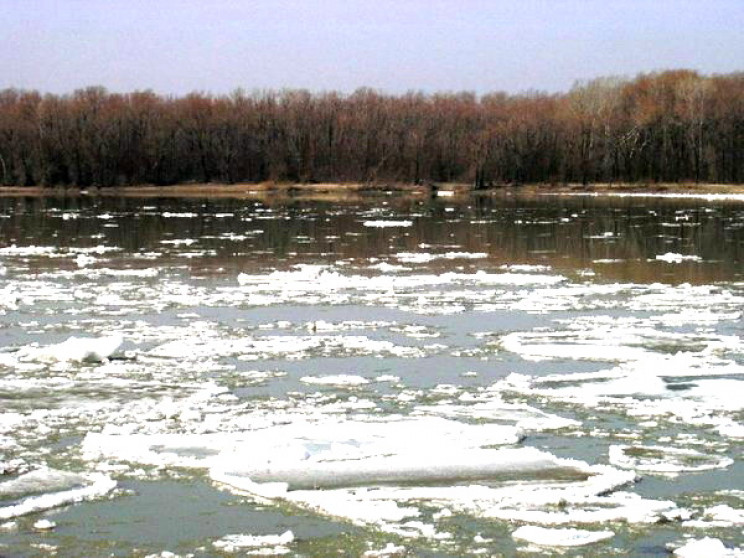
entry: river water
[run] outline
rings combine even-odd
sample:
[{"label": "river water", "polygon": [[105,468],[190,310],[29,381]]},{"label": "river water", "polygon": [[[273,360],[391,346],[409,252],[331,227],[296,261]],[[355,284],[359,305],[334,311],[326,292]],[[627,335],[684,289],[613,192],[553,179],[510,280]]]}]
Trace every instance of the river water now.
[{"label": "river water", "polygon": [[704,545],[709,555],[742,555],[744,519],[743,413],[744,203],[742,199],[566,196],[426,199],[378,196],[344,201],[63,197],[0,197],[0,555],[5,556],[363,556],[667,556],[674,549]]}]

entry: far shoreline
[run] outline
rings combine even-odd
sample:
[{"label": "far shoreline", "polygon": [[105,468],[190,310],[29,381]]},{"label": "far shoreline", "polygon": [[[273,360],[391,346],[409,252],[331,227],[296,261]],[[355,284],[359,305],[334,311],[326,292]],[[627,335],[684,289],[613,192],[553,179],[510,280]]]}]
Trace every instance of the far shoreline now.
[{"label": "far shoreline", "polygon": [[723,197],[744,198],[744,184],[724,184],[687,182],[675,183],[620,183],[499,185],[476,190],[472,184],[452,183],[418,185],[407,183],[284,183],[264,182],[227,184],[217,183],[191,183],[160,186],[154,185],[141,185],[114,187],[85,187],[0,186],[0,197],[107,197],[146,198],[169,197],[198,198],[303,198],[318,199],[330,201],[352,198],[397,195],[421,197],[517,196],[567,195],[614,196],[619,195],[640,196]]}]

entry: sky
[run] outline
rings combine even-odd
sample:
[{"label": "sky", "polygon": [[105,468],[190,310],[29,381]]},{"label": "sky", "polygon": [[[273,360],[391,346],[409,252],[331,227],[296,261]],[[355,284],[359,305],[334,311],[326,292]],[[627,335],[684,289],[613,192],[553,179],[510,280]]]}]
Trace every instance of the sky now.
[{"label": "sky", "polygon": [[633,76],[641,72],[687,67],[706,74],[744,71],[744,0],[197,0],[0,0],[0,89],[14,87],[62,94],[85,86],[100,85],[117,92],[150,89],[162,94],[183,94],[194,91],[222,94],[236,90],[302,88],[314,91],[351,91],[364,86],[392,93],[450,91],[492,92],[567,91],[575,81],[610,75]]}]

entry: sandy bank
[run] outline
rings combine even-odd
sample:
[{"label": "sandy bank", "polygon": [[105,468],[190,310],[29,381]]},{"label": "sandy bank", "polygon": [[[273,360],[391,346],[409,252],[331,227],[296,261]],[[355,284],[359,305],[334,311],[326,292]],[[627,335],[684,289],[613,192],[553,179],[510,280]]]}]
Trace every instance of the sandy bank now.
[{"label": "sandy bank", "polygon": [[744,194],[744,184],[740,185],[701,183],[639,183],[635,184],[621,183],[565,184],[560,185],[542,184],[506,185],[475,191],[471,184],[450,183],[433,186],[402,183],[385,184],[343,183],[281,184],[266,182],[229,184],[211,183],[195,183],[164,186],[145,185],[103,188],[92,187],[83,189],[68,187],[0,187],[0,196],[81,196],[154,197],[222,197],[241,198],[296,197],[331,201],[366,196],[395,194],[400,195],[429,196],[500,195],[587,194],[599,195],[625,193],[638,195],[679,194],[697,195]]}]

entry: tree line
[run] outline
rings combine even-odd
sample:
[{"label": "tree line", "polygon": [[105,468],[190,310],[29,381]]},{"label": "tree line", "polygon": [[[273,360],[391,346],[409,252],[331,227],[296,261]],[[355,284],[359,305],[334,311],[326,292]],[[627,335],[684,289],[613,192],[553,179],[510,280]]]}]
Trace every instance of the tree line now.
[{"label": "tree line", "polygon": [[0,184],[22,186],[41,185],[108,186],[197,182],[317,182],[414,183],[465,182],[480,187],[518,183],[661,182],[695,181],[729,183],[744,183],[744,72],[708,77],[686,69],[638,75],[635,79],[603,78],[578,83],[566,93],[487,94],[455,93],[389,95],[365,87],[350,94],[330,92],[313,94],[303,90],[243,92],[217,96],[197,92],[182,97],[160,96],[148,90],[122,94],[91,86],[63,96],[11,89],[0,91]]}]

